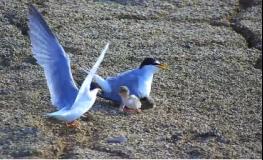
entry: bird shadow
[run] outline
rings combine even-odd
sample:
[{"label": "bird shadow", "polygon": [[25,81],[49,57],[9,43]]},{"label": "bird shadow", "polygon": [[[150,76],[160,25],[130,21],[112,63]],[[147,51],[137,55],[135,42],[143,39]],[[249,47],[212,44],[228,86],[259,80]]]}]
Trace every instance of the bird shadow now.
[{"label": "bird shadow", "polygon": [[[125,113],[119,111],[119,105],[116,103],[111,101],[98,98],[97,102],[95,102],[95,103],[90,110],[80,117],[81,122],[82,121],[86,121],[89,122],[96,121],[96,118],[93,116],[97,113],[101,113],[105,115],[114,116],[125,116],[129,115]],[[45,117],[47,118],[49,123],[54,124],[59,124],[60,121],[54,118],[50,117]],[[64,127],[66,128],[66,132],[74,132],[78,129],[67,128],[66,126],[62,126],[58,125],[60,126],[59,128]]]},{"label": "bird shadow", "polygon": [[98,113],[96,112],[103,113],[108,115],[117,116],[115,115],[120,115],[120,113],[118,109],[118,104],[110,101],[100,99],[100,100],[97,101],[90,110],[89,113]]},{"label": "bird shadow", "polygon": [[[94,105],[86,114],[85,112],[84,118],[86,118],[88,120],[94,120],[93,117],[93,113],[101,113],[105,115],[114,116],[124,117],[128,116],[133,115],[132,113],[124,112],[119,111],[119,104],[116,103],[112,101],[108,100],[100,99]],[[80,118],[83,120],[83,117]]]}]

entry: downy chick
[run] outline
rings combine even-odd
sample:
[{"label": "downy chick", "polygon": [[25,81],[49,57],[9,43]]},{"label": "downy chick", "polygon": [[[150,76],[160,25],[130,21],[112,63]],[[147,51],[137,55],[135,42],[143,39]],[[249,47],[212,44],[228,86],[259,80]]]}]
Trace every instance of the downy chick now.
[{"label": "downy chick", "polygon": [[134,95],[130,95],[130,92],[127,86],[120,86],[119,92],[119,96],[121,97],[122,102],[119,109],[120,109],[120,111],[128,112],[133,113],[137,113],[141,112],[141,105],[142,105],[139,98]]}]

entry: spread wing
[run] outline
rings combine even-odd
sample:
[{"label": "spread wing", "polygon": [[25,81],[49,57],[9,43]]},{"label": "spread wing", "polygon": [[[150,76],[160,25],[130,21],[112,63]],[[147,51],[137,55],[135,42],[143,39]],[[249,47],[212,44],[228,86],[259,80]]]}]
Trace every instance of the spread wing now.
[{"label": "spread wing", "polygon": [[32,47],[33,55],[36,59],[38,64],[40,64],[44,69],[45,76],[47,80],[47,84],[51,95],[51,100],[53,105],[60,109],[66,107],[71,107],[74,102],[78,92],[78,89],[73,79],[70,67],[70,63],[69,56],[67,55],[55,36],[50,29],[40,13],[39,13],[35,7],[31,5],[29,9],[29,34],[31,42]]},{"label": "spread wing", "polygon": [[79,99],[84,96],[87,98],[91,98],[90,90],[90,86],[93,78],[95,76],[96,72],[99,67],[99,66],[103,60],[104,57],[107,50],[108,50],[109,44],[108,42],[107,44],[102,51],[94,66],[93,66],[89,72],[87,77],[85,79],[79,91],[78,95],[76,99],[77,102],[78,100]]}]

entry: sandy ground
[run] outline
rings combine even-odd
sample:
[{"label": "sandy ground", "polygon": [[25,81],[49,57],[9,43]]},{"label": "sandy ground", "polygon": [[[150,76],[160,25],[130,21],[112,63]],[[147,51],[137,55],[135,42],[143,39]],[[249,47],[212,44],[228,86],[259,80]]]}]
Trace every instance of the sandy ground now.
[{"label": "sandy ground", "polygon": [[[262,0],[162,0],[85,0],[80,1],[68,0],[48,0],[44,2],[40,0],[0,0],[0,150],[0,158],[262,158],[262,34]],[[50,98],[42,68],[36,64],[31,52],[29,39],[27,33],[27,7],[31,2],[39,9],[67,52],[70,56],[72,64],[79,66],[91,67],[95,61],[106,42],[111,41],[110,49],[99,71],[101,76],[110,76],[122,71],[136,67],[145,57],[152,56],[169,65],[170,69],[155,75],[151,96],[155,99],[157,107],[137,115],[127,115],[119,113],[115,105],[108,101],[98,98],[88,117],[81,119],[82,130],[67,129],[65,124],[51,119],[46,119],[43,114],[54,110],[50,102]],[[80,85],[86,75],[77,67],[73,73],[76,80]],[[122,143],[108,143],[109,139],[118,135],[128,139]]]}]

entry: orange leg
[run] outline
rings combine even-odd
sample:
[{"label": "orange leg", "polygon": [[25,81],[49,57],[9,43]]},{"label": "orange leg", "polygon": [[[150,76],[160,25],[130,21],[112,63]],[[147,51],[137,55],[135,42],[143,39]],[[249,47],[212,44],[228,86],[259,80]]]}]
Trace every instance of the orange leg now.
[{"label": "orange leg", "polygon": [[70,128],[78,128],[79,130],[81,123],[78,121],[77,120],[67,123],[66,124],[67,127]]},{"label": "orange leg", "polygon": [[130,113],[141,113],[143,111],[140,109],[132,109],[125,107],[123,110],[123,112]]}]

